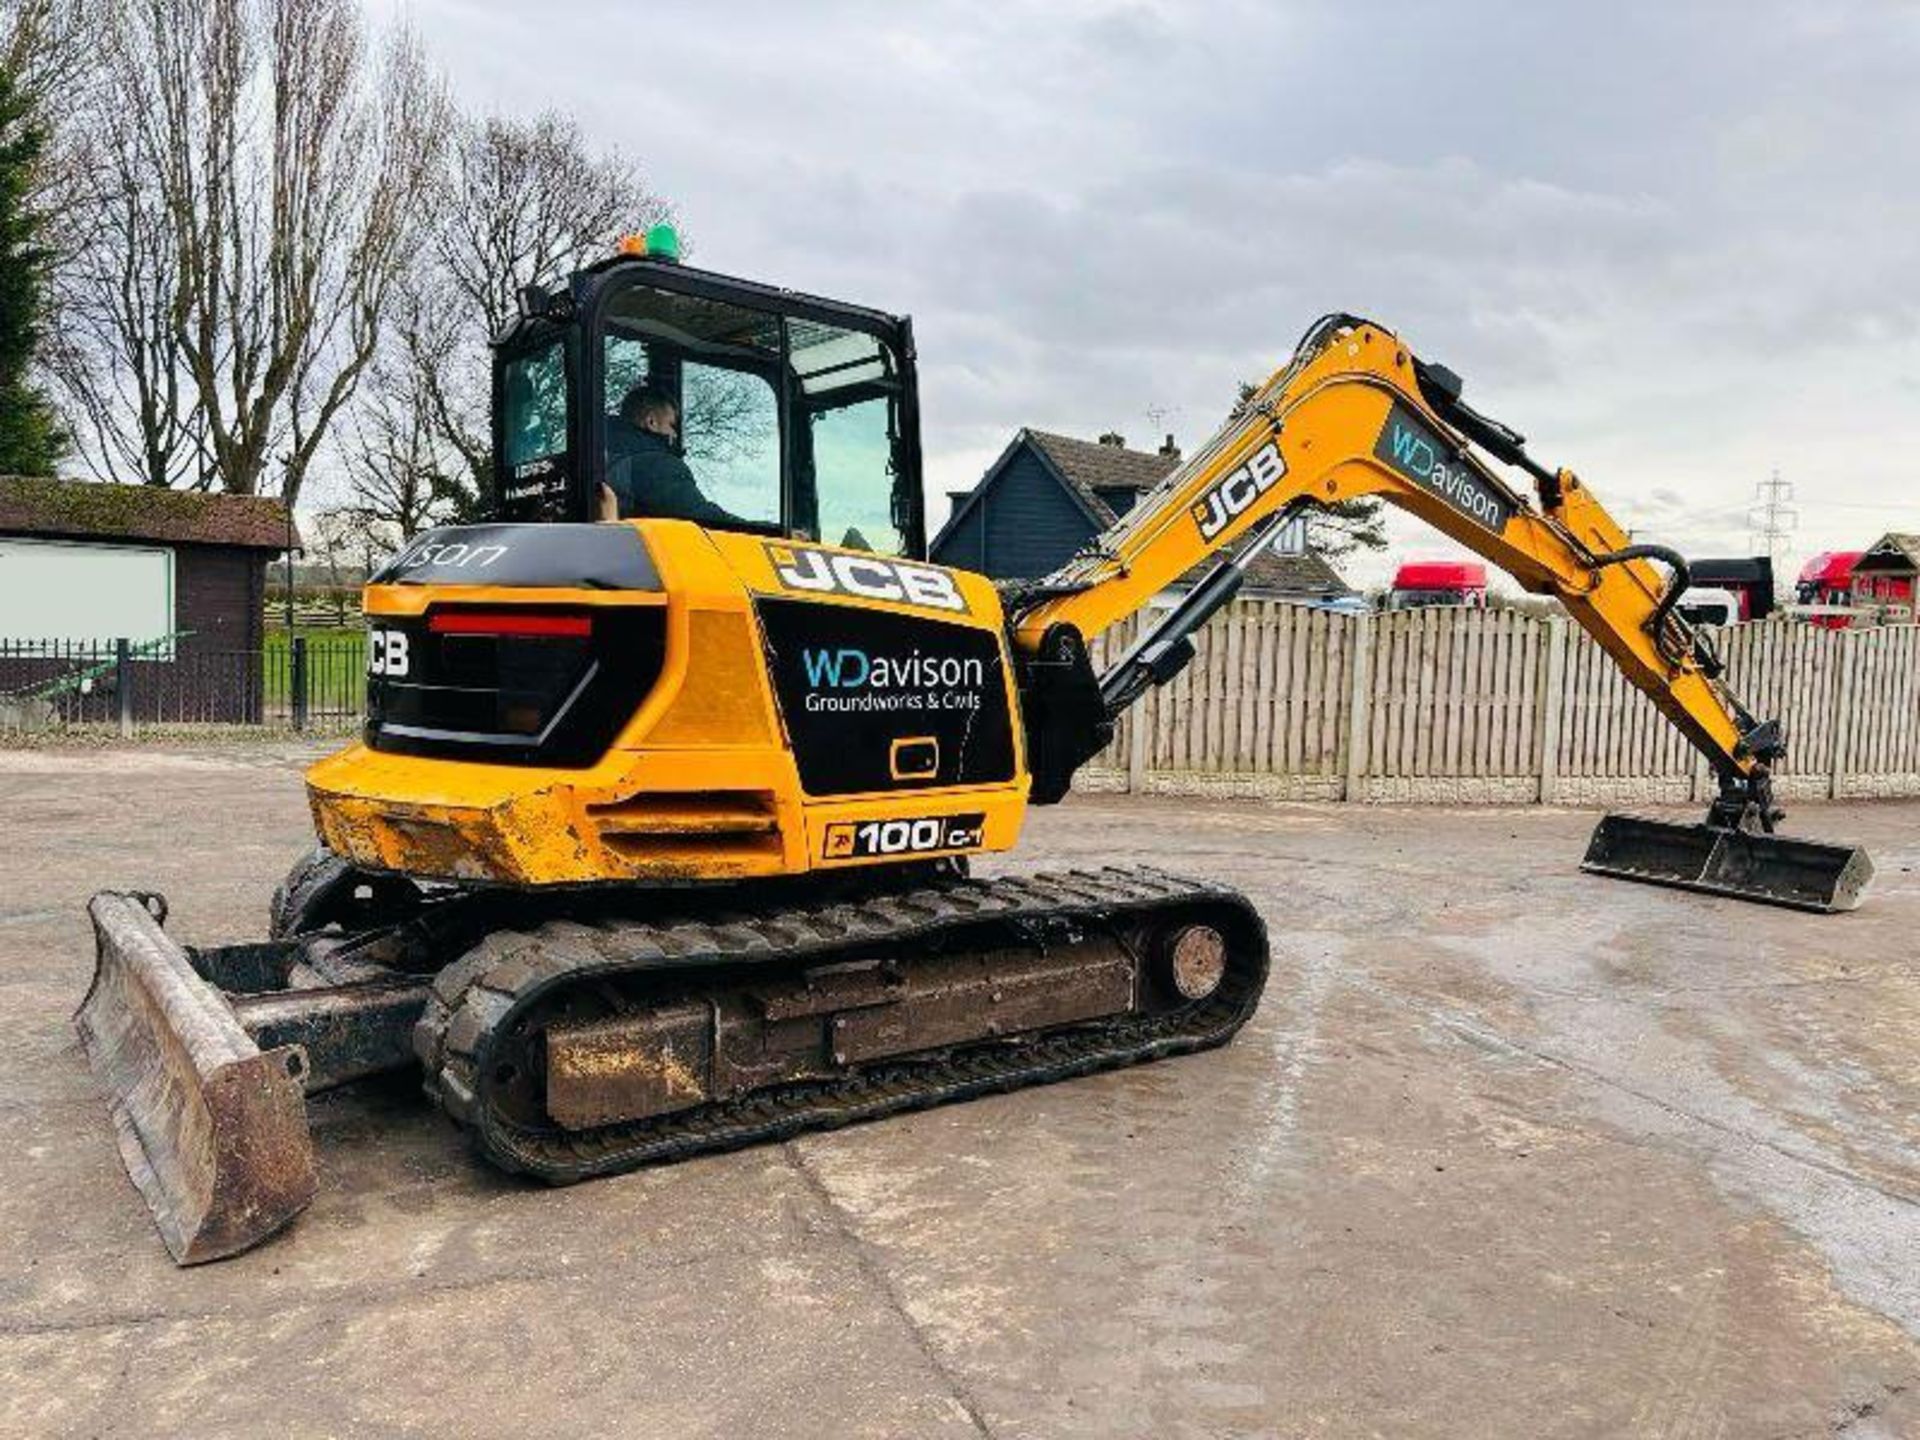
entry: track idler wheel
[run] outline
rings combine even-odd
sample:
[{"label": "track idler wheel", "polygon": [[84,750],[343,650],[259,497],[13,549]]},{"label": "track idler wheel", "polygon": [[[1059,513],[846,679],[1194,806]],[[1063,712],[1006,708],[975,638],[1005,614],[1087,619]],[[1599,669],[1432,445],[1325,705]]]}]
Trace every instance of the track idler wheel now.
[{"label": "track idler wheel", "polygon": [[1196,1002],[1207,999],[1217,991],[1226,973],[1228,956],[1225,938],[1217,929],[1203,924],[1188,924],[1173,930],[1163,941],[1161,959],[1162,977],[1169,989],[1183,1001]]}]

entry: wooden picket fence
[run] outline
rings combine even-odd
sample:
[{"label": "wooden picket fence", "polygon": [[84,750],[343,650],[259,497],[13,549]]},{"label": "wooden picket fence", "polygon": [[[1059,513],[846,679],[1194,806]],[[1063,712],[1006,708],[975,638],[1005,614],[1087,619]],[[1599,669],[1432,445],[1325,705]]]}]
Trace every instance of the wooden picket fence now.
[{"label": "wooden picket fence", "polygon": [[[1270,601],[1237,601],[1196,636],[1197,657],[1180,676],[1142,701],[1121,722],[1114,743],[1082,775],[1088,787],[1171,793],[1256,793],[1280,798],[1573,804],[1705,799],[1713,787],[1707,764],[1568,617],[1449,608],[1352,616]],[[1781,793],[1801,797],[1920,794],[1920,626],[1835,631],[1787,620],[1737,627],[1717,634],[1729,682],[1754,714],[1785,721],[1790,753],[1778,772]],[[1115,629],[1095,645],[1096,665],[1119,654],[1154,616],[1149,613]]]}]

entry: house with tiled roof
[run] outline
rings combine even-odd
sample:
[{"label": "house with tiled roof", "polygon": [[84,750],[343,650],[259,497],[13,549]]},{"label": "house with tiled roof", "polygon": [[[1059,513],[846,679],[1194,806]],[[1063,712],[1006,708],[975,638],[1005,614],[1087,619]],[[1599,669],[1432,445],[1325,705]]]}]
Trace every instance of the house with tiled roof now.
[{"label": "house with tiled roof", "polygon": [[1878,604],[1884,607],[1886,618],[1910,622],[1920,618],[1920,534],[1889,532],[1876,540],[1852,566],[1853,590],[1856,604]]},{"label": "house with tiled roof", "polygon": [[[1171,436],[1154,452],[1130,449],[1119,434],[1110,433],[1093,442],[1029,428],[1020,430],[973,489],[951,493],[952,512],[929,548],[933,560],[1000,579],[1034,579],[1058,568],[1180,466],[1182,457]],[[1306,549],[1298,528],[1249,565],[1242,596],[1322,601],[1355,594],[1325,558]],[[1213,564],[1210,558],[1182,577],[1181,585],[1192,583]]]}]

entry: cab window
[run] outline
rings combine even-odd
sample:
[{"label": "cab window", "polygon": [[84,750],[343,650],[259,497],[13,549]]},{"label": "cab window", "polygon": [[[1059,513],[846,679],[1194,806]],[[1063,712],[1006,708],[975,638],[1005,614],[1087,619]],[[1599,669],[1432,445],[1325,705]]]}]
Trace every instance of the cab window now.
[{"label": "cab window", "polygon": [[893,556],[907,549],[899,481],[899,386],[890,352],[871,335],[817,323],[792,321],[792,370],[799,388],[799,404],[809,423],[808,463],[801,478],[802,527],[808,535],[827,543]]},{"label": "cab window", "polygon": [[812,449],[818,489],[818,538],[828,543],[890,555],[902,554],[906,546],[893,505],[894,490],[892,401],[877,397],[811,413]]},{"label": "cab window", "polygon": [[499,409],[501,463],[496,469],[495,511],[504,519],[560,518],[567,513],[569,492],[569,401],[564,340],[556,338],[506,359],[501,371]]},{"label": "cab window", "polygon": [[636,286],[618,293],[609,304],[602,334],[604,474],[624,514],[692,519],[707,525],[778,530],[782,511],[778,395],[780,328],[778,317],[727,303]]},{"label": "cab window", "polygon": [[751,521],[777,525],[780,519],[780,455],[778,401],[772,384],[763,375],[690,361],[683,365],[680,424],[683,455],[704,492],[725,510]]},{"label": "cab window", "polygon": [[535,462],[561,456],[567,448],[567,393],[562,342],[556,339],[543,347],[507,362],[504,381],[506,462],[510,470]]},{"label": "cab window", "polygon": [[786,535],[887,554],[908,550],[912,510],[901,463],[901,382],[898,364],[886,344],[865,332],[722,300],[636,284],[609,295],[601,314],[603,473],[624,515],[670,515],[717,527]]}]

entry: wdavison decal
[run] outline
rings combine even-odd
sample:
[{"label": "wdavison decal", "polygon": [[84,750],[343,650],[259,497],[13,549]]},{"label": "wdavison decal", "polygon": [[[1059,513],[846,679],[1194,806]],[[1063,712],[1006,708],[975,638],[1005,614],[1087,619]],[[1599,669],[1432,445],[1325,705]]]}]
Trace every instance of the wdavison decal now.
[{"label": "wdavison decal", "polygon": [[1209,487],[1191,509],[1203,540],[1212,540],[1287,474],[1286,466],[1275,442],[1270,440],[1245,462]]},{"label": "wdavison decal", "polygon": [[789,591],[844,594],[864,599],[885,600],[964,614],[969,608],[952,575],[941,569],[869,555],[852,554],[793,544],[769,544],[766,548],[778,582]]},{"label": "wdavison decal", "polygon": [[434,529],[419,536],[372,575],[369,583],[407,585],[445,584],[659,591],[661,582],[638,531],[627,525],[546,523],[542,524],[490,524]]},{"label": "wdavison decal", "polygon": [[804,647],[800,653],[806,684],[805,707],[809,713],[865,711],[903,711],[978,710],[987,682],[987,660],[979,655],[929,653],[915,648],[902,654],[856,647]]},{"label": "wdavison decal", "polygon": [[428,568],[441,572],[468,570],[483,571],[495,564],[509,553],[509,547],[501,544],[468,543],[459,541],[436,541],[428,537],[401,552],[391,563],[391,570],[402,574]]},{"label": "wdavison decal", "polygon": [[1001,641],[996,631],[926,614],[768,596],[757,604],[775,693],[806,792],[815,796],[897,792],[902,789],[1005,782],[1014,774],[1013,729]]},{"label": "wdavison decal", "polygon": [[1398,403],[1392,407],[1374,448],[1374,456],[1488,530],[1500,534],[1515,511],[1514,501],[1492,487],[1408,410]]},{"label": "wdavison decal", "polygon": [[823,859],[838,859],[972,849],[982,845],[985,815],[980,812],[960,815],[880,820],[837,822],[830,824],[824,834]]}]

